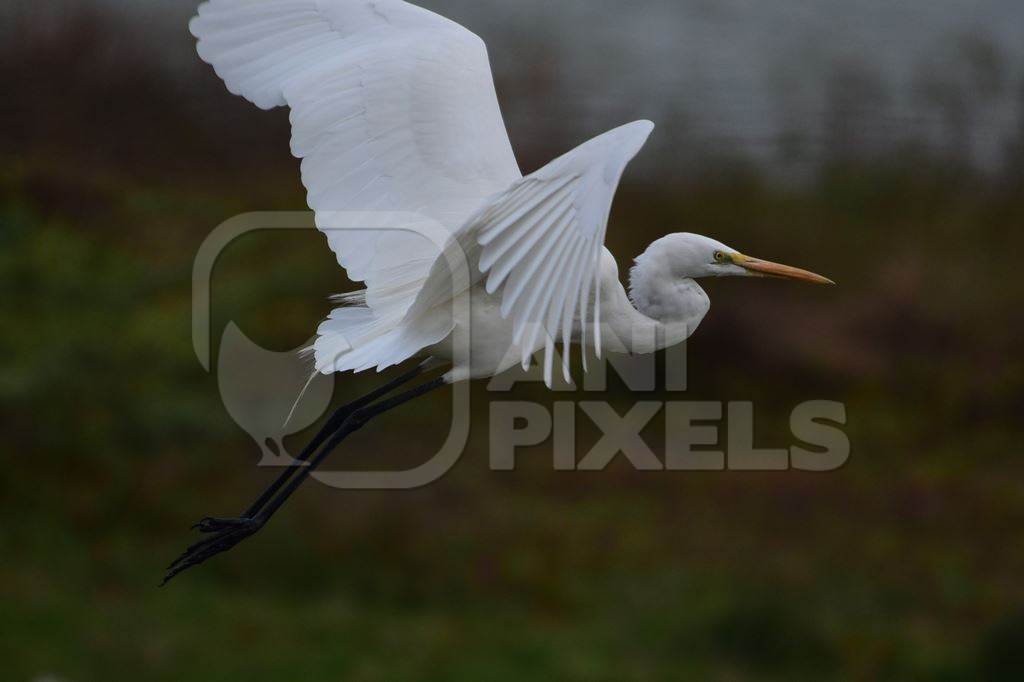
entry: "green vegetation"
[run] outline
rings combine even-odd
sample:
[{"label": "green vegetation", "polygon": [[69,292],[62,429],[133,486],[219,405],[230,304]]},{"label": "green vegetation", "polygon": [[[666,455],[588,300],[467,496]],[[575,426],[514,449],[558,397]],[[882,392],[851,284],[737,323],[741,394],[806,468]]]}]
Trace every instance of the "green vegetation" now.
[{"label": "green vegetation", "polygon": [[[301,206],[291,168],[240,190],[228,179],[202,188],[25,160],[7,165],[2,179],[0,277],[5,294],[0,389],[7,453],[2,489],[0,596],[4,613],[0,652],[11,680],[51,673],[67,679],[674,679],[690,674],[737,678],[832,676],[965,679],[984,669],[996,677],[1018,659],[1022,638],[1021,545],[1013,540],[1024,514],[1018,437],[1024,367],[1012,351],[1020,346],[1014,261],[1024,207],[1019,197],[951,176],[846,167],[806,191],[781,191],[731,173],[671,197],[627,187],[616,213],[615,250],[626,255],[663,230],[691,225],[758,254],[814,265],[842,283],[834,292],[748,282],[712,283],[713,313],[691,347],[691,398],[749,398],[759,405],[759,442],[784,445],[788,409],[806,398],[840,399],[848,404],[854,457],[836,474],[637,474],[620,465],[603,474],[555,474],[547,446],[527,452],[517,473],[489,473],[483,391],[471,448],[455,472],[429,489],[408,493],[349,493],[310,488],[258,539],[163,590],[155,589],[163,566],[188,538],[185,529],[203,513],[237,511],[270,474],[255,469],[256,449],[222,411],[214,379],[202,373],[190,350],[190,258],[208,229],[246,206]],[[317,234],[246,237],[223,257],[214,287],[219,324],[230,317],[269,348],[301,344],[327,309],[326,295],[346,286]],[[392,415],[345,450],[389,461],[426,456],[444,435],[423,409]],[[339,399],[373,384],[374,376],[339,381]],[[545,391],[526,386],[517,395],[545,400]],[[634,398],[618,390],[612,400],[624,410]],[[444,395],[431,408],[444,418]],[[409,443],[409,430],[432,435]]]}]

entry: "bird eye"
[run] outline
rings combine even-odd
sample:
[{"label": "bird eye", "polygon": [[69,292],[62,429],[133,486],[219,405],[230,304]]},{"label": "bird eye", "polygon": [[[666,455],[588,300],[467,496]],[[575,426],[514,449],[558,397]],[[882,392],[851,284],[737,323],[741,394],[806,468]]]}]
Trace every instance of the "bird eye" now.
[{"label": "bird eye", "polygon": [[725,255],[722,251],[717,251],[714,253],[714,257],[715,261],[720,263],[725,261]]}]

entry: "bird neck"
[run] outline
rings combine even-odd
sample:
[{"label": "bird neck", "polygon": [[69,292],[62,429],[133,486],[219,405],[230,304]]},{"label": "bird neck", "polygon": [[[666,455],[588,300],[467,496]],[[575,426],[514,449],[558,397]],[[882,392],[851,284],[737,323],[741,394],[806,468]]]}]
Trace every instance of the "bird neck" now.
[{"label": "bird neck", "polygon": [[694,279],[680,276],[672,271],[672,260],[661,253],[657,243],[638,258],[630,273],[629,303],[639,317],[634,319],[634,324],[642,324],[641,317],[654,323],[646,325],[654,332],[654,339],[641,339],[633,342],[631,351],[636,353],[651,352],[676,345],[689,337],[697,328],[710,308],[710,302],[705,292]]},{"label": "bird neck", "polygon": [[630,277],[630,296],[619,281],[619,273],[613,257],[606,250],[602,271],[602,320],[604,348],[613,353],[646,354],[677,345],[688,338],[696,329],[709,308],[708,297],[693,279],[671,281],[670,274],[658,265],[660,259],[638,259]]}]

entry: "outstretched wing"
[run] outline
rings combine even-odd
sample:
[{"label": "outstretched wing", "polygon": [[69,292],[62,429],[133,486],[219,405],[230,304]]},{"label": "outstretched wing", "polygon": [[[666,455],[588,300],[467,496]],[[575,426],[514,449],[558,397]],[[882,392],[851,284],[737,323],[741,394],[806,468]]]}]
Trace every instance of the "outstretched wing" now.
[{"label": "outstretched wing", "polygon": [[501,116],[484,42],[459,24],[400,0],[211,0],[201,6],[191,25],[201,58],[210,63],[231,90],[265,109],[286,105],[291,108],[292,152],[302,159],[302,177],[319,226],[352,280],[366,282],[370,307],[383,307],[396,300],[407,308],[413,297],[395,295],[396,280],[417,287],[440,252],[433,243],[415,232],[418,222],[407,218],[394,229],[359,231],[330,229],[337,211],[385,211],[420,215],[454,232],[487,199],[521,177]]},{"label": "outstretched wing", "polygon": [[519,182],[484,215],[479,241],[483,248],[479,268],[487,274],[486,289],[492,293],[501,291],[501,313],[515,320],[515,342],[523,349],[525,364],[541,333],[547,337],[546,380],[550,383],[554,342],[561,336],[564,347],[563,362],[568,381],[569,348],[575,327],[581,331],[581,344],[585,355],[588,320],[594,320],[594,344],[600,355],[600,262],[613,198],[625,168],[643,146],[655,126],[649,121],[639,121],[619,128],[591,140]]},{"label": "outstretched wing", "polygon": [[569,345],[578,331],[585,358],[588,323],[593,322],[593,340],[600,355],[600,265],[612,201],[625,168],[645,144],[655,125],[648,121],[639,121],[620,127],[593,139],[516,183],[479,210],[454,237],[448,248],[460,250],[476,268],[468,281],[457,281],[446,257],[439,258],[406,317],[410,318],[445,309],[444,304],[452,296],[485,279],[488,293],[501,295],[501,315],[514,320],[515,344],[521,348],[524,366],[541,338],[547,343],[545,377],[550,385],[556,339],[563,339],[563,369],[569,381]]}]

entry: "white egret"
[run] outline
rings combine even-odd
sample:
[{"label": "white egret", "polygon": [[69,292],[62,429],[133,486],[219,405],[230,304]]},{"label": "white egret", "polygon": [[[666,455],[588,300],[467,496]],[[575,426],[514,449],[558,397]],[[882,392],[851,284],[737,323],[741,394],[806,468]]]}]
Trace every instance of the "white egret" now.
[{"label": "white egret", "polygon": [[[546,378],[551,381],[556,340],[564,345],[563,370],[568,375],[569,344],[645,354],[684,341],[709,311],[709,299],[695,280],[702,277],[775,276],[829,284],[829,280],[806,271],[751,258],[712,239],[692,234],[673,234],[657,241],[635,261],[628,296],[604,239],[613,197],[625,168],[645,143],[654,125],[642,120],[602,134],[528,176],[521,175],[502,119],[484,42],[459,24],[401,0],[209,0],[190,24],[202,59],[211,64],[230,90],[264,109],[287,105],[291,110],[292,150],[299,159],[310,206],[343,268],[366,289],[322,324],[313,350],[318,373],[381,370],[421,357],[423,363],[397,380],[337,411],[291,467],[239,519],[205,519],[196,527],[208,536],[188,549],[170,568],[167,579],[233,546],[258,531],[341,440],[379,414],[446,384],[498,374],[544,350]],[[336,211],[388,211],[403,216],[402,231],[330,229]],[[443,366],[445,374],[393,398],[386,396],[417,376]],[[469,278],[454,278],[445,251],[458,248],[469,264]],[[440,224],[451,234],[443,251],[421,234],[425,224]],[[468,332],[469,356],[457,358],[452,340],[457,332]]]}]

